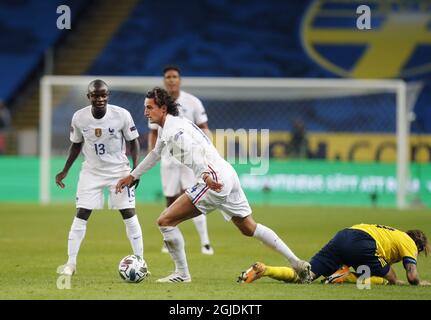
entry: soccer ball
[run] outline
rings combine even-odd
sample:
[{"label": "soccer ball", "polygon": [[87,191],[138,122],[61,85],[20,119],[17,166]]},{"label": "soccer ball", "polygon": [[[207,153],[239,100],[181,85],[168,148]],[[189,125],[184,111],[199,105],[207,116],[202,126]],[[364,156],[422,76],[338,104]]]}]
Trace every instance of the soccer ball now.
[{"label": "soccer ball", "polygon": [[145,279],[149,274],[146,262],[141,258],[137,256],[133,255],[128,255],[121,260],[119,266],[119,275],[124,281],[134,283],[138,283]]}]

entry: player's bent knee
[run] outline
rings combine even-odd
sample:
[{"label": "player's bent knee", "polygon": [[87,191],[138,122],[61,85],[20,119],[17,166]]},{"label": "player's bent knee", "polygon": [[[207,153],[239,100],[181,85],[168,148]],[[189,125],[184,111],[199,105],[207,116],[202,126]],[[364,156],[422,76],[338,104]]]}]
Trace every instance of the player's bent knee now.
[{"label": "player's bent knee", "polygon": [[254,230],[252,230],[248,225],[244,225],[244,224],[242,225],[237,225],[238,228],[243,235],[249,237],[253,236],[254,232]]},{"label": "player's bent knee", "polygon": [[175,227],[178,223],[176,219],[170,215],[164,214],[165,212],[161,214],[157,220],[157,223],[159,227],[165,227],[170,226]]},{"label": "player's bent knee", "polygon": [[88,219],[91,214],[92,210],[83,208],[78,208],[77,210],[76,217],[83,220],[88,220]]},{"label": "player's bent knee", "polygon": [[254,233],[254,230],[252,230],[249,228],[240,228],[241,233],[246,236],[248,237],[252,237]]},{"label": "player's bent knee", "polygon": [[135,214],[135,210],[133,208],[129,208],[127,209],[123,209],[119,210],[121,214],[123,219],[125,220],[126,219],[132,218]]},{"label": "player's bent knee", "polygon": [[233,216],[232,220],[242,234],[248,237],[252,237],[254,235],[256,228],[256,223],[249,217],[242,218],[234,217]]},{"label": "player's bent knee", "polygon": [[157,223],[159,227],[170,226],[170,220],[168,219],[163,215],[162,215],[157,219]]}]

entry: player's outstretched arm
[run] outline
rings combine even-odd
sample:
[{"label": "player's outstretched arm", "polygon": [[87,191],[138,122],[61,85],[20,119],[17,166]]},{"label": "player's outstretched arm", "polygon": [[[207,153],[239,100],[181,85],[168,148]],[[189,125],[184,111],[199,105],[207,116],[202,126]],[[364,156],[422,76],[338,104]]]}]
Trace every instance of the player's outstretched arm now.
[{"label": "player's outstretched arm", "polygon": [[72,143],[69,149],[69,154],[67,160],[63,169],[60,173],[57,174],[55,178],[57,186],[58,186],[64,189],[65,185],[62,181],[67,175],[70,168],[80,153],[82,149],[82,142],[80,143]]},{"label": "player's outstretched arm", "polygon": [[119,180],[116,186],[116,193],[121,193],[125,186],[126,187],[130,187],[134,184],[135,178],[131,175],[128,176]]},{"label": "player's outstretched arm", "polygon": [[418,275],[416,265],[412,263],[408,263],[404,266],[406,270],[406,276],[409,283],[413,285],[419,285],[420,281]]},{"label": "player's outstretched arm", "polygon": [[131,173],[130,175],[120,180],[119,181],[116,186],[116,193],[121,192],[124,187],[128,186],[132,186],[134,182],[138,179],[145,173],[153,167],[154,167],[156,163],[160,160],[160,154],[153,150],[147,155]]},{"label": "player's outstretched arm", "polygon": [[405,263],[406,274],[408,281],[411,285],[429,285],[431,284],[427,281],[421,281],[418,273],[416,264],[411,263],[407,263],[406,265]]}]

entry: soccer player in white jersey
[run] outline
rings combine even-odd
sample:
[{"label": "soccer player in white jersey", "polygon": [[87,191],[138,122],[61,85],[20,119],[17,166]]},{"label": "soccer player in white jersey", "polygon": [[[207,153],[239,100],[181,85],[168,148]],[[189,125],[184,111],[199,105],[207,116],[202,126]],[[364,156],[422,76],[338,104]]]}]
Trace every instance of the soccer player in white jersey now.
[{"label": "soccer player in white jersey", "polygon": [[[210,137],[210,132],[208,128],[208,120],[206,112],[200,100],[194,96],[180,89],[181,84],[180,69],[176,66],[168,66],[163,69],[164,85],[168,93],[175,101],[178,105],[179,116],[185,117],[194,123],[200,128]],[[162,187],[166,200],[166,207],[168,207],[186,190],[194,185],[196,181],[192,170],[174,159],[167,151],[162,153],[160,171],[161,175]],[[192,219],[200,237],[201,245],[201,253],[209,255],[215,254],[210,244],[207,225],[207,220],[205,215],[200,215]],[[157,131],[159,126],[155,123],[149,122],[148,149],[149,153],[154,148],[157,138]],[[162,246],[162,252],[168,253],[166,246]]]},{"label": "soccer player in white jersey", "polygon": [[135,210],[135,190],[137,182],[127,187],[127,191],[120,194],[115,192],[115,186],[118,179],[129,175],[131,170],[126,154],[125,139],[129,144],[134,168],[138,162],[140,149],[138,139],[139,135],[130,113],[126,109],[108,104],[109,91],[106,83],[101,80],[94,80],[89,84],[87,97],[92,104],[77,111],[73,116],[71,123],[70,140],[72,144],[69,150],[69,155],[63,170],[56,175],[56,183],[59,187],[64,188],[63,180],[67,175],[70,168],[82,150],[85,158],[80,173],[76,197],[76,204],[77,212],[70,230],[68,240],[68,261],[58,272],[65,275],[73,275],[76,270],[77,255],[82,241],[86,232],[87,221],[93,209],[103,209],[104,205],[103,189],[107,188],[109,192],[108,205],[110,209],[118,209],[123,217],[128,237],[135,255],[143,259],[143,242],[141,228]]},{"label": "soccer player in white jersey", "polygon": [[219,208],[226,219],[232,221],[244,235],[255,237],[287,258],[303,281],[310,281],[311,277],[309,263],[299,259],[277,235],[273,230],[255,222],[251,215],[251,209],[243,191],[237,174],[231,165],[221,157],[206,135],[194,124],[188,120],[177,116],[178,112],[177,105],[165,90],[160,88],[155,88],[147,93],[145,103],[145,115],[151,122],[159,124],[158,137],[155,147],[131,173],[128,177],[119,180],[116,188],[117,192],[122,193],[124,188],[133,184],[135,180],[150,169],[159,161],[164,148],[179,161],[193,170],[197,183],[183,194],[170,206],[164,210],[157,220],[158,225],[170,254],[175,263],[176,271],[157,282],[174,283],[191,282],[191,277],[188,267],[184,246],[184,239],[177,225],[182,222],[202,214],[207,214]]}]

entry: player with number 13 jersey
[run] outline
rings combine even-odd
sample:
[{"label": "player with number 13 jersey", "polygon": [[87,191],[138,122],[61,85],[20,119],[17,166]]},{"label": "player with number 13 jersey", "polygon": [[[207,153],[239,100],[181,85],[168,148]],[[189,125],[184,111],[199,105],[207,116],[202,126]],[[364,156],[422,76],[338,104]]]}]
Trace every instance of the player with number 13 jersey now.
[{"label": "player with number 13 jersey", "polygon": [[73,116],[71,123],[70,136],[71,145],[69,149],[69,154],[64,167],[62,171],[56,175],[56,184],[61,188],[65,187],[63,180],[68,174],[70,168],[82,150],[85,159],[80,172],[76,196],[76,205],[77,211],[69,233],[68,244],[68,262],[59,268],[58,272],[65,275],[72,275],[76,272],[77,257],[81,244],[86,232],[87,222],[93,209],[104,209],[104,188],[109,191],[108,205],[109,209],[119,209],[125,223],[127,235],[131,243],[134,255],[143,260],[143,242],[141,228],[135,210],[135,189],[138,184],[131,185],[126,192],[119,194],[114,191],[118,179],[129,175],[131,168],[126,153],[126,142],[129,146],[134,169],[139,159],[139,135],[130,113],[126,109],[108,104],[109,90],[106,83],[98,79],[89,83],[87,96],[92,104],[79,110]]},{"label": "player with number 13 jersey", "polygon": [[125,172],[130,173],[130,168],[129,161],[126,155],[126,147],[124,139],[130,141],[139,137],[136,127],[130,114],[127,110],[114,105],[108,104],[106,113],[104,117],[100,119],[93,117],[91,110],[91,105],[77,111],[72,118],[70,138],[72,143],[84,142],[82,151],[85,158],[82,168],[84,170],[91,171],[102,176],[124,176]]}]

